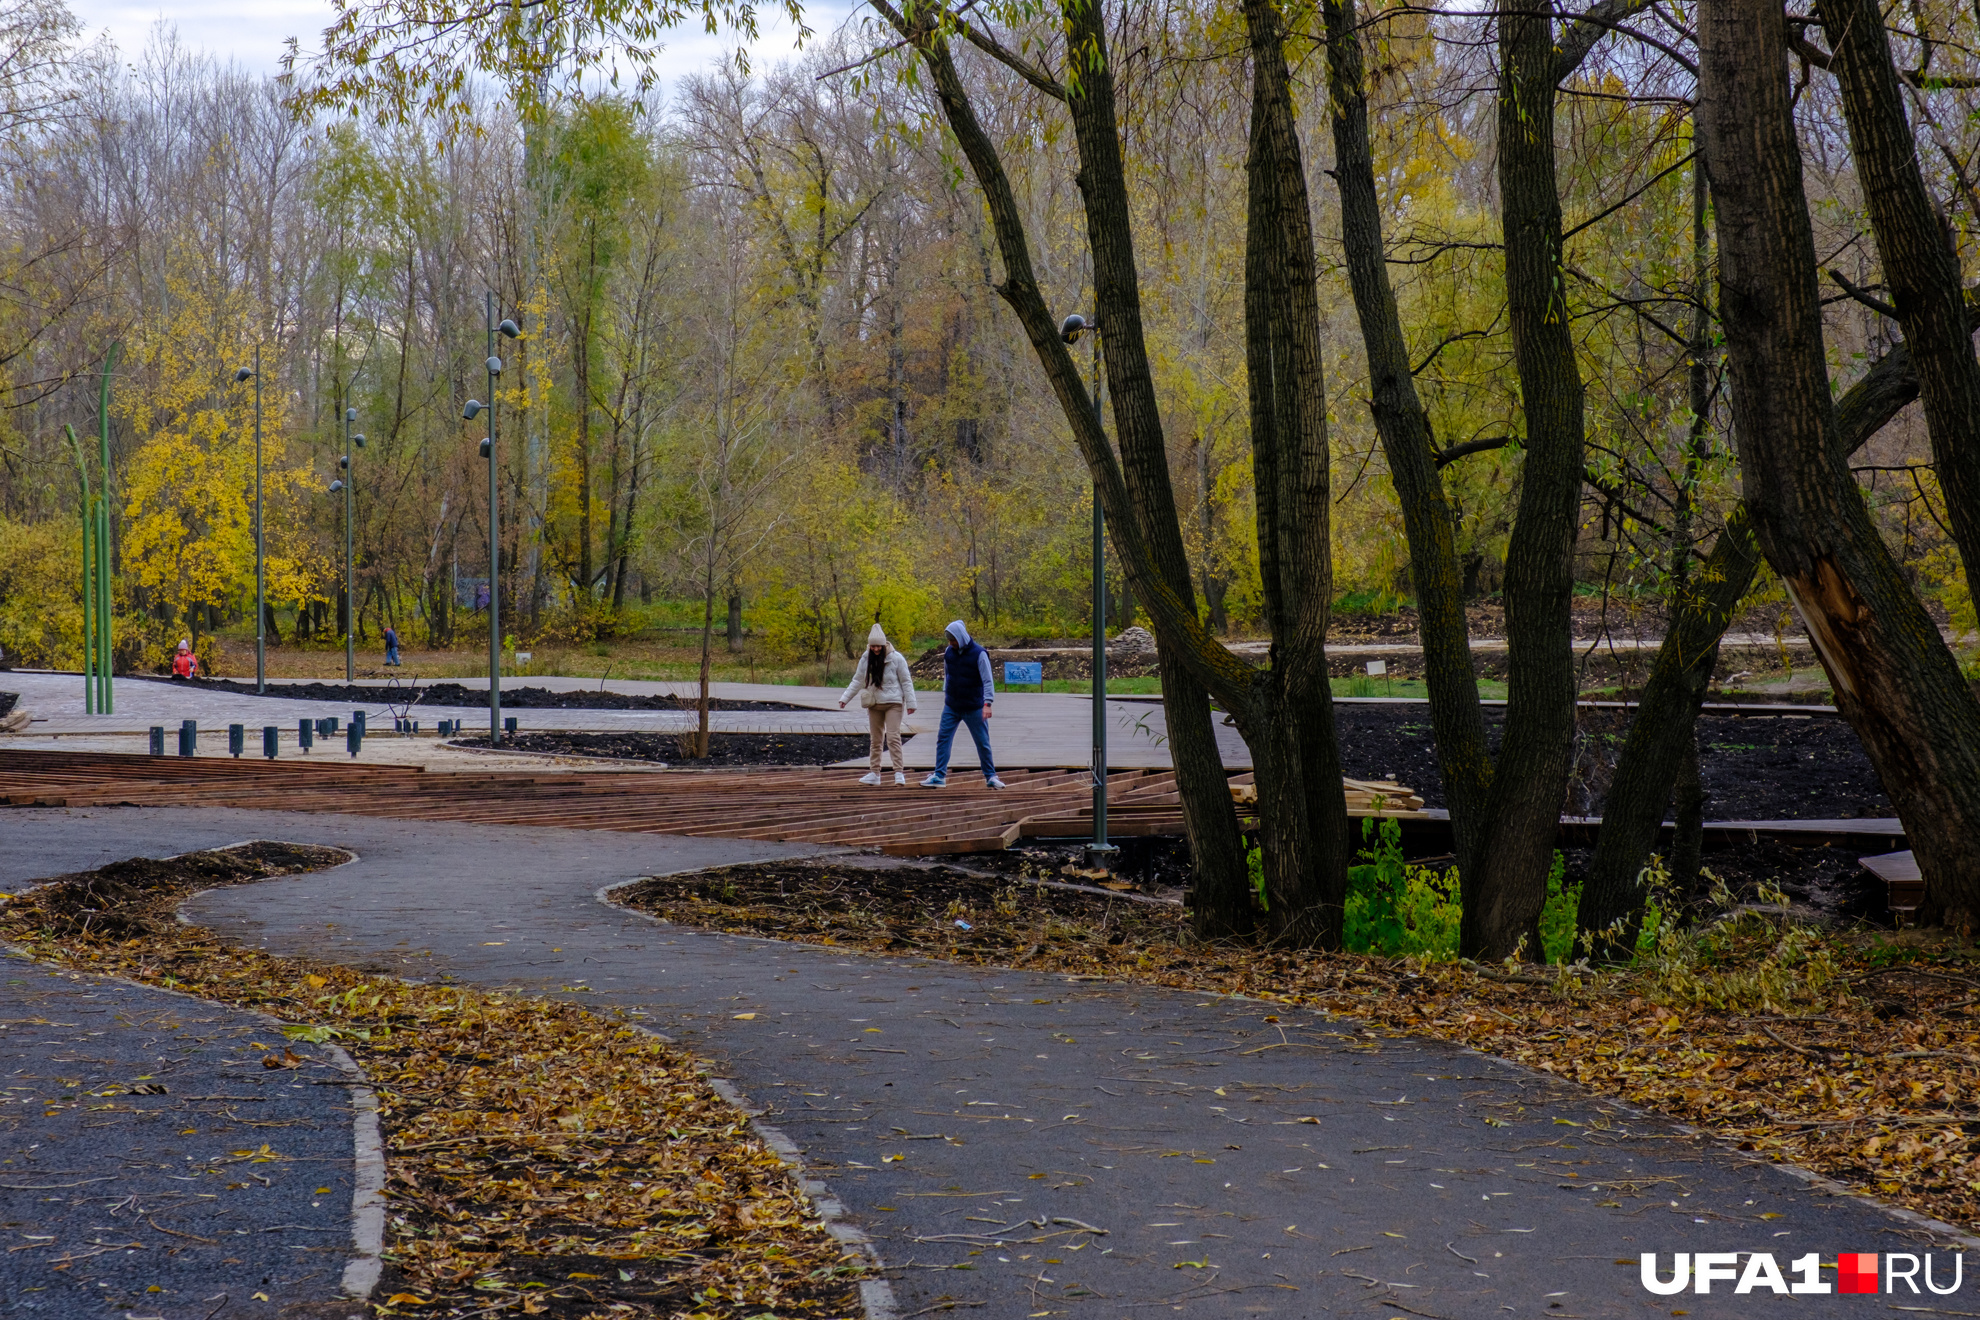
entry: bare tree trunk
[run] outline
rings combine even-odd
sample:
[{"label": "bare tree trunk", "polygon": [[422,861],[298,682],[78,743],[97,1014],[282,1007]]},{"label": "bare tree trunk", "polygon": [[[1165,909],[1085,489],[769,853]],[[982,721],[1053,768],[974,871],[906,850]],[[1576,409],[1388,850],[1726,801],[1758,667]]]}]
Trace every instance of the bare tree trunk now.
[{"label": "bare tree trunk", "polygon": [[1279,709],[1267,750],[1268,777],[1278,782],[1289,816],[1276,830],[1281,858],[1268,849],[1266,873],[1270,924],[1276,936],[1301,944],[1337,945],[1341,938],[1350,847],[1324,642],[1332,594],[1328,434],[1311,210],[1291,99],[1280,12],[1272,0],[1246,0],[1245,13],[1252,54],[1253,104],[1247,171],[1246,340],[1261,572],[1273,639],[1271,674]]},{"label": "bare tree trunk", "polygon": [[742,594],[739,590],[733,589],[727,594],[726,635],[727,649],[732,653],[741,652],[743,648]]},{"label": "bare tree trunk", "polygon": [[[1584,886],[1577,920],[1580,930],[1602,932],[1619,923],[1633,931],[1644,896],[1638,880],[1655,842],[1673,785],[1684,771],[1684,756],[1695,756],[1694,722],[1716,660],[1719,639],[1762,562],[1745,509],[1734,512],[1710,555],[1674,601],[1673,615],[1651,670],[1604,809],[1602,829]],[[1845,450],[1852,454],[1917,397],[1918,383],[1908,350],[1902,342],[1877,361],[1837,404],[1838,431]],[[1625,959],[1634,947],[1632,940],[1598,940],[1598,949]],[[1680,843],[1687,837],[1683,820],[1685,798],[1679,797]],[[1672,875],[1678,878],[1681,856],[1673,850]]]},{"label": "bare tree trunk", "polygon": [[711,528],[704,571],[704,616],[700,642],[697,708],[697,728],[693,755],[697,758],[708,757],[710,749],[710,692],[711,658],[715,595],[716,539]]},{"label": "bare tree trunk", "polygon": [[1832,66],[1839,79],[1852,147],[1887,285],[1918,373],[1923,409],[1950,528],[1971,581],[1980,580],[1980,362],[1976,362],[1964,301],[1961,269],[1945,221],[1924,185],[1881,10],[1866,0],[1820,0],[1819,8],[1833,46]]},{"label": "bare tree trunk", "polygon": [[[1095,51],[1097,71],[1084,71],[1078,99],[1038,69],[1023,67],[1025,79],[1049,97],[1083,103],[1073,108],[1084,165],[1079,180],[1089,199],[1088,228],[1094,239],[1100,316],[1107,329],[1109,379],[1123,454],[1118,459],[1093,414],[1091,396],[1038,286],[1020,206],[995,146],[974,110],[935,10],[921,9],[911,21],[888,0],[872,2],[922,58],[946,118],[982,190],[1003,265],[998,291],[1015,314],[1042,367],[1095,482],[1115,547],[1138,597],[1151,613],[1166,656],[1174,658],[1230,712],[1248,743],[1257,749],[1282,714],[1271,679],[1218,643],[1198,617],[1183,555],[1145,351],[1140,348],[1140,321],[1125,184],[1098,13],[1068,14],[1082,48]],[[1219,769],[1215,782],[1201,785],[1179,775],[1193,840],[1228,838],[1231,846],[1198,852],[1199,886],[1212,894],[1235,892],[1244,882],[1227,782]],[[1210,730],[1171,725],[1179,772],[1197,761],[1184,752],[1186,738],[1212,738]],[[1180,573],[1172,579],[1151,538],[1175,542]],[[1117,330],[1133,340],[1135,352],[1118,351]],[[1262,793],[1261,815],[1271,814],[1276,793]]]},{"label": "bare tree trunk", "polygon": [[1508,698],[1503,739],[1487,798],[1487,838],[1474,854],[1460,857],[1463,910],[1461,948],[1479,957],[1506,957],[1523,946],[1530,957],[1539,954],[1538,923],[1572,757],[1575,692],[1571,615],[1573,560],[1584,468],[1583,393],[1570,327],[1554,140],[1557,58],[1552,5],[1541,0],[1510,0],[1499,14],[1498,166],[1509,322],[1526,429],[1516,517],[1508,548],[1504,589],[1508,646]]},{"label": "bare tree trunk", "polygon": [[1808,629],[1838,702],[1886,784],[1903,787],[1893,795],[1926,885],[1921,917],[1969,929],[1980,923],[1980,858],[1971,841],[1980,835],[1980,703],[1877,532],[1847,466],[1828,387],[1813,241],[1791,108],[1783,12],[1768,0],[1719,0],[1699,13],[1701,137],[1719,217],[1721,297],[1746,500],[1758,539]]},{"label": "bare tree trunk", "polygon": [[[1159,411],[1143,337],[1131,218],[1101,6],[1092,2],[1064,11],[1078,42],[1088,43],[1097,57],[1068,99],[1083,165],[1079,175],[1093,257],[1096,304],[1124,476],[1151,559],[1150,567],[1174,601],[1196,619],[1194,590],[1169,473]],[[1164,668],[1164,688],[1172,755],[1196,873],[1196,925],[1205,933],[1239,927],[1249,909],[1248,883],[1234,809],[1200,680],[1174,662]],[[1182,643],[1157,625],[1163,654]],[[1124,562],[1128,559],[1116,523],[1114,540]]]},{"label": "bare tree trunk", "polygon": [[1627,959],[1635,944],[1635,925],[1644,897],[1638,880],[1645,860],[1655,846],[1664,812],[1688,747],[1695,758],[1695,719],[1716,664],[1719,639],[1757,571],[1761,556],[1743,508],[1730,517],[1691,588],[1682,590],[1645,686],[1604,807],[1603,823],[1580,901],[1577,922],[1582,931],[1595,932],[1600,954]]}]

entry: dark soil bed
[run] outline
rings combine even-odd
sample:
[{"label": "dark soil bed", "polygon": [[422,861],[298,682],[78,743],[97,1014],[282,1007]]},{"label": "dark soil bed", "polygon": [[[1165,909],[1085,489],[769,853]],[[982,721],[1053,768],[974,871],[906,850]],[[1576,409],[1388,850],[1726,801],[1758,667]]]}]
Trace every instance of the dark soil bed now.
[{"label": "dark soil bed", "polygon": [[1181,905],[1116,895],[1089,883],[1079,887],[1011,874],[988,875],[950,865],[854,865],[801,861],[730,867],[645,880],[613,892],[614,901],[682,923],[739,933],[976,960],[1003,960],[1043,949],[1106,960],[1124,948],[1186,940],[1189,921]]},{"label": "dark soil bed", "polygon": [[[1886,818],[1897,814],[1852,729],[1836,715],[1701,715],[1697,730],[1707,820],[1774,820]],[[1446,807],[1435,757],[1427,704],[1390,705],[1339,704],[1335,709],[1345,774],[1354,778],[1393,779],[1415,790],[1429,807]],[[1576,769],[1563,808],[1564,814],[1599,816],[1628,732],[1629,711],[1584,706],[1578,716]],[[1496,752],[1502,727],[1503,707],[1487,707],[1485,715],[1489,744]]]},{"label": "dark soil bed", "polygon": [[[709,757],[696,760],[683,755],[681,736],[672,733],[523,732],[503,737],[501,750],[646,761],[683,768],[735,766],[822,766],[866,755],[870,745],[865,734],[711,734]],[[487,749],[491,742],[485,735],[451,740],[458,746]],[[903,735],[904,744],[914,735]]]},{"label": "dark soil bed", "polygon": [[166,901],[210,888],[324,869],[354,860],[351,853],[335,848],[257,840],[231,848],[197,852],[167,859],[132,858],[90,871],[53,876],[9,904],[6,910],[9,920],[33,919],[59,932],[110,939],[131,939],[154,933],[173,922]]},{"label": "dark soil bed", "polygon": [[[257,693],[253,684],[227,679],[188,680],[169,678],[150,681],[197,684],[200,688],[236,694],[357,703],[415,704],[421,706],[488,707],[486,688],[470,688],[454,682],[384,686],[318,682],[271,684],[265,693]],[[540,687],[504,687],[501,696],[504,710],[553,709],[678,711],[696,709],[697,702],[668,695],[632,695],[600,690],[556,691]],[[711,699],[711,709],[730,711],[803,711],[815,708],[788,703]]]}]

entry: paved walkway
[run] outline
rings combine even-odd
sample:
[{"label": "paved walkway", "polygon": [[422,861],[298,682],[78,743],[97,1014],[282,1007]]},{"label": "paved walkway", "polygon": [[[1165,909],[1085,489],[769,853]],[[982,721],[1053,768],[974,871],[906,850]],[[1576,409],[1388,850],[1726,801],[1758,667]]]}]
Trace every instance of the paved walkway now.
[{"label": "paved walkway", "polygon": [[[299,718],[351,717],[353,704],[237,694],[185,684],[120,679],[113,715],[84,715],[80,677],[16,672],[0,674],[0,690],[18,691],[36,721],[6,745],[142,754],[151,725],[166,726],[168,753],[176,753],[177,726],[187,717],[199,722],[201,755],[225,755],[227,724],[248,725],[248,756],[259,756],[261,726],[282,727],[281,758],[302,758],[294,733]],[[1091,765],[1091,700],[1083,695],[1000,692],[990,730],[997,764],[1017,769]],[[867,734],[868,720],[862,708],[837,709],[840,688],[722,683],[713,685],[714,696],[735,700],[776,701],[815,708],[801,712],[712,711],[711,726],[718,732]],[[1109,765],[1116,768],[1167,768],[1171,763],[1163,708],[1157,701],[1109,701]],[[527,709],[514,711],[521,729],[672,733],[694,727],[694,715],[677,712]],[[478,755],[436,750],[432,738],[400,739],[390,731],[394,711],[382,700],[364,707],[370,731],[360,759],[474,770],[497,768]],[[903,730],[918,735],[905,748],[908,767],[924,771],[933,767],[942,693],[924,692],[916,715],[906,718]],[[461,719],[477,735],[486,729],[487,708],[420,706],[420,720],[427,731],[440,719]],[[1250,769],[1251,755],[1233,727],[1218,725],[1218,739],[1230,769]],[[692,685],[613,680],[606,688],[631,695],[692,692]],[[958,729],[951,767],[972,770],[978,762],[967,730]],[[563,690],[597,690],[598,680],[543,679],[504,680]],[[339,737],[309,755],[344,757]],[[448,680],[485,688],[485,680]],[[863,755],[844,764],[863,765]]]},{"label": "paved walkway", "polygon": [[[539,990],[624,1010],[706,1054],[760,1105],[875,1237],[905,1316],[957,1302],[981,1320],[1057,1315],[1652,1316],[1750,1316],[1747,1297],[1650,1297],[1638,1283],[1637,1253],[1770,1250],[1778,1256],[1923,1246],[1910,1227],[1858,1201],[1812,1191],[1779,1170],[1741,1160],[1544,1076],[1430,1041],[1379,1038],[1349,1023],[1235,999],[916,962],[694,932],[600,904],[598,890],[646,874],[797,850],[771,845],[221,810],[13,811],[0,818],[0,862],[169,851],[256,836],[348,846],[362,860],[334,871],[214,891],[187,904],[188,916],[241,940],[385,971]],[[1797,1316],[1862,1311],[1852,1298],[1798,1297]]]},{"label": "paved walkway", "polygon": [[[235,1314],[340,1317],[360,1311],[359,1302],[332,1303],[357,1257],[353,1237],[354,1161],[352,1101],[343,1070],[318,1047],[288,1043],[266,1019],[187,996],[68,974],[11,953],[0,959],[0,1295],[0,1315],[60,1318],[107,1314],[190,1320],[230,1307]],[[307,1059],[302,1067],[272,1071],[261,1068],[262,1048],[272,1043]],[[16,853],[3,873],[14,884],[22,877]],[[359,1263],[356,1271],[367,1288],[376,1274]]]}]

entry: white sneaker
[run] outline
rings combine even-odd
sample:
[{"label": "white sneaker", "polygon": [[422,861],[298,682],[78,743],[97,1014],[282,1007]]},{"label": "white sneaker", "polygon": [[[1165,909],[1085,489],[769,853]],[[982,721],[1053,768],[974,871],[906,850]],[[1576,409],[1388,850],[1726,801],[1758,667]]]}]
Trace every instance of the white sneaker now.
[{"label": "white sneaker", "polygon": [[904,772],[895,772],[894,781],[896,786],[906,786],[908,781]]},{"label": "white sneaker", "polygon": [[882,783],[882,777],[879,772],[870,772],[861,778],[858,782],[863,785],[872,786],[876,786]]},{"label": "white sneaker", "polygon": [[938,774],[932,774],[921,781],[921,786],[925,788],[941,788],[946,786],[946,777]]},{"label": "white sneaker", "polygon": [[1003,789],[1007,787],[1004,781],[997,777],[993,776],[986,780],[986,786],[992,789]]}]

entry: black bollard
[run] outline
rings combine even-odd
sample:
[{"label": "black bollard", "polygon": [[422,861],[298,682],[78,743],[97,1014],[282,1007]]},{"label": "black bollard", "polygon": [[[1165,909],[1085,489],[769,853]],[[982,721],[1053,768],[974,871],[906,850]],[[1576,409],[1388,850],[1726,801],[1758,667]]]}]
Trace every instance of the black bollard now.
[{"label": "black bollard", "polygon": [[197,740],[197,726],[195,720],[187,719],[182,722],[178,736],[178,755],[182,757],[192,757],[196,754]]},{"label": "black bollard", "polygon": [[363,724],[353,722],[346,728],[346,741],[349,754],[354,758],[359,754],[364,734]]},{"label": "black bollard", "polygon": [[278,758],[279,748],[279,726],[270,725],[263,728],[263,755],[268,759],[272,760]]},{"label": "black bollard", "polygon": [[242,755],[245,749],[245,725],[236,723],[228,725],[228,748],[231,755],[237,759]]},{"label": "black bollard", "polygon": [[313,746],[315,727],[311,719],[303,718],[298,721],[298,746],[307,754]]},{"label": "black bollard", "polygon": [[165,753],[165,731],[163,726],[152,726],[149,731],[149,754],[158,757],[163,757]]}]

